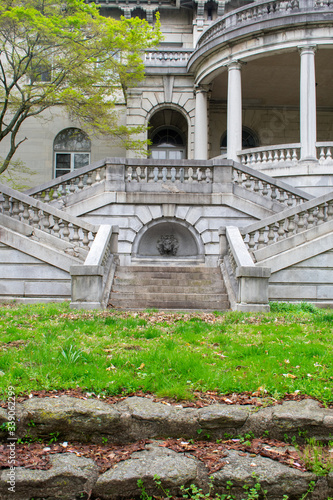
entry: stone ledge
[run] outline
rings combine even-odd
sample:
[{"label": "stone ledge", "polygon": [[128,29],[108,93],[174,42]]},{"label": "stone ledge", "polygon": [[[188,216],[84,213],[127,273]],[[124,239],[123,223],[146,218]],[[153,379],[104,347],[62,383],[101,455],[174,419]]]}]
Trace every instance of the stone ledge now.
[{"label": "stone ledge", "polygon": [[179,453],[164,447],[160,447],[158,441],[146,445],[144,450],[133,453],[130,458],[119,463],[99,476],[93,460],[67,453],[50,456],[52,467],[48,470],[33,470],[20,467],[16,469],[15,492],[8,492],[8,471],[4,470],[0,476],[0,499],[5,500],[25,500],[47,498],[51,500],[65,500],[90,499],[107,500],[128,499],[141,496],[137,483],[141,479],[148,496],[155,495],[163,497],[154,480],[154,476],[158,475],[164,489],[169,489],[171,495],[181,496],[181,486],[189,487],[192,483],[207,493],[209,489],[208,484],[213,483],[214,493],[229,494],[238,499],[244,498],[244,486],[253,487],[255,483],[260,483],[262,490],[268,490],[265,499],[270,500],[283,500],[283,495],[288,495],[290,499],[299,500],[308,491],[310,480],[315,483],[314,493],[306,496],[308,500],[327,500],[333,493],[333,472],[326,477],[318,477],[310,472],[303,472],[267,458],[227,449],[219,459],[223,464],[223,468],[210,475],[204,464],[196,458],[187,453]]},{"label": "stone ledge", "polygon": [[[51,432],[59,432],[59,439],[66,441],[79,441],[83,443],[102,443],[104,437],[109,443],[123,444],[145,439],[162,437],[187,438],[198,438],[198,431],[209,433],[212,439],[223,438],[225,433],[236,435],[252,432],[256,437],[261,437],[265,431],[269,432],[269,437],[282,440],[286,434],[290,437],[294,436],[299,440],[299,430],[306,431],[306,436],[315,438],[327,443],[333,431],[333,409],[320,408],[318,401],[307,399],[300,401],[288,401],[272,406],[259,408],[249,405],[214,404],[199,409],[168,405],[145,398],[133,396],[114,404],[109,404],[97,399],[84,400],[65,396],[57,398],[33,398],[16,405],[17,425],[16,436],[21,438],[28,434],[33,438],[48,439]],[[7,421],[7,411],[0,407],[0,424]],[[0,441],[5,442],[7,437],[5,432],[0,432]]]}]

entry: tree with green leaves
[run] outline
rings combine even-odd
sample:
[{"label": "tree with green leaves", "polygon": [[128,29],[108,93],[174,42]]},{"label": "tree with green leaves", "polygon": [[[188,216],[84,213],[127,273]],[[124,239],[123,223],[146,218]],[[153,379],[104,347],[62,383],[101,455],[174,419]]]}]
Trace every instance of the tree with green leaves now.
[{"label": "tree with green leaves", "polygon": [[20,127],[25,120],[42,114],[46,109],[60,105],[89,133],[105,134],[120,137],[127,148],[139,148],[143,145],[131,139],[132,135],[142,131],[142,127],[128,127],[120,125],[117,118],[116,103],[126,98],[126,89],[144,77],[143,51],[156,45],[160,39],[159,21],[152,27],[147,22],[137,18],[116,20],[112,18],[101,16],[97,7],[82,0],[1,0],[0,9],[0,142],[7,138],[9,145],[7,155],[0,164],[0,173],[5,171],[18,148],[26,139],[19,136]]}]

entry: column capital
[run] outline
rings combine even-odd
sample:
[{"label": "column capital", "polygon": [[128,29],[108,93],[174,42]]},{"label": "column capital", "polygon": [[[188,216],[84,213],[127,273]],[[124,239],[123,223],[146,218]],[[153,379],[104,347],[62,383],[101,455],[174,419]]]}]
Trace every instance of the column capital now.
[{"label": "column capital", "polygon": [[300,45],[297,47],[299,52],[301,55],[304,54],[309,53],[314,55],[317,50],[317,46],[316,44],[306,43],[302,45]]},{"label": "column capital", "polygon": [[198,93],[209,93],[211,90],[211,84],[195,84],[194,87],[194,95],[196,95]]},{"label": "column capital", "polygon": [[247,63],[238,60],[231,60],[227,65],[228,71],[236,69],[237,70],[241,70],[242,66]]}]

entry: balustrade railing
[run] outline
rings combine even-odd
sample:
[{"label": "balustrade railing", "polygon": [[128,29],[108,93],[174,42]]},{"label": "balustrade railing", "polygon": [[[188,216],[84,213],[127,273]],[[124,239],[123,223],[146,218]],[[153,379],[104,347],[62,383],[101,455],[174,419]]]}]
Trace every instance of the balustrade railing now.
[{"label": "balustrade railing", "polygon": [[145,65],[148,66],[162,65],[168,64],[186,66],[188,60],[194,49],[189,49],[187,50],[179,50],[175,51],[169,50],[152,50],[145,53]]},{"label": "balustrade railing", "polygon": [[2,214],[29,225],[32,227],[78,246],[88,249],[99,228],[76,217],[56,209],[51,206],[44,203],[5,186],[0,185],[0,210]]},{"label": "balustrade railing", "polygon": [[300,144],[296,143],[297,144],[291,144],[271,146],[262,147],[254,148],[243,150],[238,153],[240,157],[242,164],[252,167],[261,166],[268,164],[275,164],[287,162],[288,163],[296,163],[300,158]]},{"label": "balustrade railing", "polygon": [[317,153],[317,157],[320,163],[332,163],[333,142],[317,142],[316,145]]},{"label": "balustrade railing", "polygon": [[213,183],[213,165],[205,168],[200,167],[162,166],[126,166],[125,176],[126,182],[159,183],[171,182],[190,183]]},{"label": "balustrade railing", "polygon": [[257,222],[241,230],[245,242],[250,252],[254,251],[312,228],[333,219],[333,194],[329,193],[322,196],[306,202],[303,204],[284,211],[280,214],[275,215],[268,218],[264,221]]},{"label": "balustrade railing", "polygon": [[210,26],[202,35],[199,39],[196,47],[199,48],[208,42],[219,36],[223,35],[224,32],[239,28],[244,25],[259,22],[266,19],[271,20],[275,17],[285,16],[289,14],[295,14],[307,12],[314,12],[320,9],[332,9],[332,2],[329,0],[311,0],[307,1],[301,0],[268,0],[251,3],[227,13],[221,18]]},{"label": "balustrade railing", "polygon": [[276,201],[288,208],[303,203],[313,197],[302,190],[290,186],[278,180],[272,178],[255,170],[245,166],[235,164],[233,168],[233,182],[238,185],[248,190],[258,194],[273,201]]},{"label": "balustrade railing", "polygon": [[101,182],[106,178],[106,168],[105,159],[101,162],[98,162],[65,175],[57,178],[36,188],[29,189],[26,193],[36,199],[46,203],[63,200],[66,196],[83,190]]}]

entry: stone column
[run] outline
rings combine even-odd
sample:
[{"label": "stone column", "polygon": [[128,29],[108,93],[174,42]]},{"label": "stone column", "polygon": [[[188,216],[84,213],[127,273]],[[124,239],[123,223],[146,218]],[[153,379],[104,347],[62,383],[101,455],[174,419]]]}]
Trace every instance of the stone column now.
[{"label": "stone column", "polygon": [[228,85],[227,108],[227,158],[236,161],[240,161],[237,154],[242,148],[242,102],[241,79],[241,63],[238,61],[233,61],[228,66]]},{"label": "stone column", "polygon": [[208,159],[208,119],[207,100],[208,88],[199,86],[195,90],[196,103],[195,110],[195,127],[194,150],[194,159],[203,160]]},{"label": "stone column", "polygon": [[313,45],[307,45],[299,47],[301,60],[300,63],[300,132],[301,154],[301,160],[316,160],[316,93],[315,70],[315,53],[316,47]]}]

